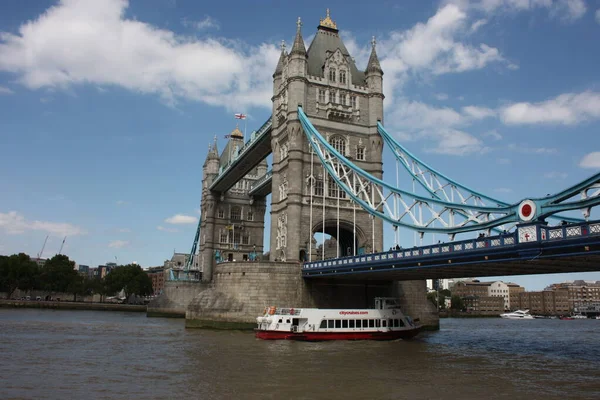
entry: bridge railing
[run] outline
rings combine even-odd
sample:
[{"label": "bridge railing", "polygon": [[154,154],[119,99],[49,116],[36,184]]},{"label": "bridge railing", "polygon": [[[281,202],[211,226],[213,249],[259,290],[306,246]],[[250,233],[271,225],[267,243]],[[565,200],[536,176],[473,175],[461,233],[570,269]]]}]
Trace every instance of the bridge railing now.
[{"label": "bridge railing", "polygon": [[272,123],[272,117],[268,117],[270,118],[256,131],[252,133],[250,139],[245,143],[232,160],[231,160],[223,167],[219,170],[219,174],[213,182],[214,183],[210,186],[214,186],[219,179],[228,172],[238,159],[251,148],[253,144],[267,132],[271,129]]},{"label": "bridge railing", "polygon": [[595,220],[594,222],[575,224],[566,224],[558,226],[540,226],[540,235],[542,241],[549,241],[563,239],[579,238],[591,235],[600,234],[600,222]]},{"label": "bridge railing", "polygon": [[273,173],[272,170],[268,171],[267,171],[265,175],[264,175],[253,183],[250,190],[251,191],[259,187],[265,182],[272,177],[272,175]]},{"label": "bridge railing", "polygon": [[303,269],[322,268],[326,267],[343,266],[373,262],[375,263],[395,259],[405,259],[416,258],[426,256],[436,256],[458,252],[482,250],[510,246],[514,246],[517,242],[517,237],[515,232],[494,236],[489,236],[466,240],[447,243],[440,243],[427,246],[395,249],[384,252],[372,253],[333,259],[310,262],[304,263]]},{"label": "bridge railing", "polygon": [[[518,231],[516,232],[446,243],[441,243],[419,247],[394,249],[386,252],[373,253],[304,263],[303,270],[319,268],[340,267],[359,264],[380,263],[392,260],[404,260],[413,258],[430,257],[503,248],[512,247],[519,244]],[[600,235],[600,221],[577,223],[558,226],[537,225],[535,228],[539,229],[538,242],[547,242],[562,239],[579,239],[593,235]]]}]

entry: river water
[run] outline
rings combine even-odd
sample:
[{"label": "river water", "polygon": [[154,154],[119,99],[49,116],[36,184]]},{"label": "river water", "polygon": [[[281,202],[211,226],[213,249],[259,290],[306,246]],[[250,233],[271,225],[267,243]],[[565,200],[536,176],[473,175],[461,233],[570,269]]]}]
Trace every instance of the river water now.
[{"label": "river water", "polygon": [[426,333],[416,340],[387,342],[330,342],[310,343],[258,340],[249,332],[184,329],[184,320],[147,318],[141,313],[16,309],[0,309],[0,399],[334,399],[600,399],[600,320],[544,320],[514,321],[498,319],[442,319],[440,332]]}]

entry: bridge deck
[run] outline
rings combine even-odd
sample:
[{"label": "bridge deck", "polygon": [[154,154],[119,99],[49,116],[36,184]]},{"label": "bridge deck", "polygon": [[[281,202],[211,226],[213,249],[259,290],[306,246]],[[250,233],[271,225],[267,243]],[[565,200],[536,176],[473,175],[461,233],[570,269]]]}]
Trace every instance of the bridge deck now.
[{"label": "bridge deck", "polygon": [[[387,252],[306,263],[303,267],[303,277],[308,278],[316,278],[394,280],[408,280],[536,274],[600,271],[600,222],[563,227],[537,227],[546,230],[561,231],[563,235],[544,235],[545,240],[517,243],[516,233],[437,245],[397,250]],[[572,234],[579,229],[580,235]]]},{"label": "bridge deck", "polygon": [[210,187],[211,190],[222,193],[227,191],[232,187],[263,160],[272,152],[271,145],[271,118],[269,118],[257,132],[253,134],[250,140],[244,144],[237,157],[229,164],[225,168],[213,182]]}]

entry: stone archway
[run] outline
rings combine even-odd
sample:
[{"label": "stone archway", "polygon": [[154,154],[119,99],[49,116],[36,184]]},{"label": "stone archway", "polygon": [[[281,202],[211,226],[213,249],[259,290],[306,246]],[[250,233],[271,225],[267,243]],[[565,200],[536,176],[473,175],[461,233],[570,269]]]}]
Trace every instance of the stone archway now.
[{"label": "stone archway", "polygon": [[[325,228],[323,231],[323,223],[319,222],[313,226],[312,230],[313,236],[318,233],[324,233],[334,238],[339,249],[339,256],[342,257],[354,255],[354,252],[359,253],[359,249],[366,239],[364,231],[357,225],[354,229],[352,222],[343,220],[339,220],[339,238],[337,237],[338,233],[338,223],[337,219],[325,219]],[[330,254],[332,257],[337,255],[337,249],[335,249],[335,255]],[[322,249],[322,251],[326,251],[326,249]]]}]

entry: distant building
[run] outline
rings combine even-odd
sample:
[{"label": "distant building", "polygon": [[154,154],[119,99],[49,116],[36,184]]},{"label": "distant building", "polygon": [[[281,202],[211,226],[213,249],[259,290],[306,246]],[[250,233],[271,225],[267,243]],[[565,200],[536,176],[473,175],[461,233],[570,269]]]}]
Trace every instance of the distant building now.
[{"label": "distant building", "polygon": [[511,310],[515,310],[520,309],[518,305],[519,303],[519,297],[520,293],[524,293],[525,292],[525,288],[515,283],[507,283],[508,288],[509,292],[509,309]]},{"label": "distant building", "polygon": [[558,289],[556,290],[547,290],[532,292],[527,292],[519,293],[518,304],[514,309],[528,309],[532,314],[549,315],[563,315],[572,313],[568,297],[568,291],[564,289]]},{"label": "distant building", "polygon": [[155,296],[161,294],[164,287],[165,277],[165,269],[162,265],[157,267],[150,267],[146,272],[152,281],[153,293]]},{"label": "distant building", "polygon": [[80,275],[85,276],[89,276],[89,266],[87,265],[81,265],[81,263],[78,267],[78,271]]},{"label": "distant building", "polygon": [[113,269],[117,267],[116,263],[109,262],[104,265],[99,265],[98,268],[98,277],[103,278],[110,273]]},{"label": "distant building", "polygon": [[568,299],[571,310],[575,310],[580,308],[585,307],[591,303],[600,302],[600,281],[594,281],[574,280],[576,281],[565,282],[551,285],[545,289],[548,290],[554,290],[563,289],[568,292]]},{"label": "distant building", "polygon": [[89,268],[88,273],[88,278],[91,279],[99,278],[99,273],[98,268]]},{"label": "distant building", "polygon": [[47,259],[38,258],[36,257],[32,257],[31,260],[37,263],[38,266],[43,267],[45,264],[47,260]]},{"label": "distant building", "polygon": [[514,283],[505,283],[501,281],[481,282],[477,280],[472,280],[470,281],[461,281],[454,284],[452,291],[453,295],[457,295],[463,298],[469,296],[476,296],[481,298],[486,297],[499,297],[503,299],[503,310],[511,310],[511,293],[515,295],[524,291],[525,289]]},{"label": "distant building", "polygon": [[463,301],[464,306],[468,312],[484,315],[497,315],[504,312],[505,303],[503,298],[498,296],[490,296],[470,295],[466,295],[468,296],[461,297]]}]

